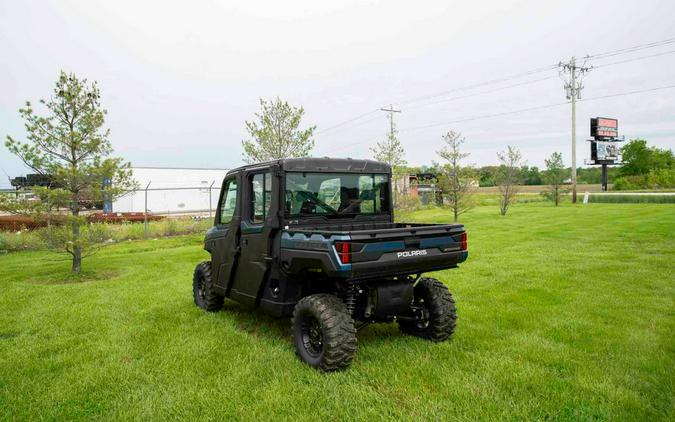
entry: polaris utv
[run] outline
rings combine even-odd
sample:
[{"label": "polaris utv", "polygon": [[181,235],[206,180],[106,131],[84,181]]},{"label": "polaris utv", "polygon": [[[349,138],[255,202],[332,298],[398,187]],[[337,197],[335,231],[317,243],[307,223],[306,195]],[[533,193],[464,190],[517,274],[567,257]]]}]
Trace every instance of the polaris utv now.
[{"label": "polaris utv", "polygon": [[194,273],[193,287],[195,304],[209,312],[222,309],[224,297],[229,298],[251,309],[258,308],[276,317],[291,317],[296,354],[307,364],[325,371],[339,370],[350,365],[356,350],[356,332],[370,323],[396,321],[402,332],[437,342],[447,340],[455,329],[456,313],[453,297],[442,282],[421,275],[426,272],[454,268],[468,258],[466,234],[463,225],[395,223],[391,195],[391,168],[383,163],[364,160],[320,158],[281,159],[242,167],[228,172],[223,183],[214,225],[206,234],[204,248],[211,254],[211,261],[199,263]]}]

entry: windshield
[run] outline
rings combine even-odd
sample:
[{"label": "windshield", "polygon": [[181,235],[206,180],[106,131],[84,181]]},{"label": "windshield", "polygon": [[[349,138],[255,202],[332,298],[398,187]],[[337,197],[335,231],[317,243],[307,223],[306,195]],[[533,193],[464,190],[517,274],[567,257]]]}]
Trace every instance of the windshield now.
[{"label": "windshield", "polygon": [[389,187],[389,178],[387,174],[322,173],[302,173],[288,172],[286,176],[285,205],[286,214],[293,217],[308,216],[322,216],[331,217],[381,214],[389,212],[389,203],[388,199]]}]

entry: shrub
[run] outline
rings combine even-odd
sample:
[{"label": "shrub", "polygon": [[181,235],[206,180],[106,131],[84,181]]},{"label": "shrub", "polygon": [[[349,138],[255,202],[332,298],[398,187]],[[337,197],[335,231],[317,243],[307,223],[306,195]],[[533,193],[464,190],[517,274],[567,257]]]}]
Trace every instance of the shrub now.
[{"label": "shrub", "polygon": [[[24,229],[14,232],[6,232],[0,231],[0,251],[12,251],[48,249],[50,245],[54,246],[67,241],[65,230],[70,229],[64,226],[54,226],[50,228],[44,227],[33,230]],[[93,245],[100,245],[112,241],[117,242],[127,240],[137,240],[145,238],[145,228],[143,222],[137,223],[126,222],[121,224],[103,223],[93,223],[82,227],[82,238]],[[167,219],[148,222],[148,238],[152,238],[177,235],[204,233],[212,224],[211,219],[201,219],[195,220],[189,218]]]},{"label": "shrub", "polygon": [[647,183],[651,188],[656,189],[664,189],[675,188],[675,169],[659,169],[657,170],[652,170],[647,176]]},{"label": "shrub", "polygon": [[651,170],[647,175],[641,175],[625,176],[615,179],[613,186],[614,190],[629,190],[652,189],[670,189],[675,188],[675,169],[659,169],[657,170]]},{"label": "shrub", "polygon": [[412,211],[420,209],[422,206],[421,201],[419,197],[408,194],[398,194],[396,198],[396,208],[401,211]]},{"label": "shrub", "polygon": [[48,242],[46,238],[42,236],[39,230],[29,230],[23,229],[15,232],[6,232],[0,231],[0,251],[10,251],[31,250],[46,249],[48,246]]},{"label": "shrub", "polygon": [[181,232],[181,228],[176,219],[168,219],[166,220],[165,231],[165,235],[169,236],[174,235],[175,235]]},{"label": "shrub", "polygon": [[613,190],[634,190],[647,189],[646,184],[646,176],[636,175],[634,176],[625,176],[615,179],[613,186]]}]

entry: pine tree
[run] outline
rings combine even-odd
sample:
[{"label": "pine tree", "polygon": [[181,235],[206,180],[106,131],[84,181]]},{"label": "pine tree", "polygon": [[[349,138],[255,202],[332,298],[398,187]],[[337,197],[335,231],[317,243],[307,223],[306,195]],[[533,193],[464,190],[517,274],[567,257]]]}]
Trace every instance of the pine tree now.
[{"label": "pine tree", "polygon": [[110,130],[103,129],[106,113],[100,103],[100,93],[96,82],[89,84],[86,79],[80,80],[73,74],[61,72],[50,100],[40,100],[47,113],[43,116],[37,114],[29,101],[19,112],[25,122],[27,141],[22,142],[8,136],[5,144],[9,151],[16,155],[32,170],[49,178],[51,187],[34,189],[39,201],[29,201],[18,198],[10,199],[5,197],[0,203],[0,209],[32,215],[37,217],[45,213],[54,213],[61,209],[68,209],[68,215],[63,226],[57,230],[54,237],[55,247],[60,248],[72,256],[72,272],[80,273],[83,257],[95,249],[93,238],[96,234],[88,228],[86,218],[80,213],[86,205],[106,199],[111,200],[136,187],[131,177],[130,164],[119,158],[111,157],[112,147],[109,138]]}]

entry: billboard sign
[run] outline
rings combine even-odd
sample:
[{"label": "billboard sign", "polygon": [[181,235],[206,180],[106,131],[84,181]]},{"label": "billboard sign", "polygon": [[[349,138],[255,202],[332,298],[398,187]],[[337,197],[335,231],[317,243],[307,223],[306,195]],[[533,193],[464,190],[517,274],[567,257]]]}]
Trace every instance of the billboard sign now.
[{"label": "billboard sign", "polygon": [[597,162],[614,162],[619,160],[619,156],[620,150],[618,142],[597,141],[593,141],[591,151],[591,158]]},{"label": "billboard sign", "polygon": [[597,139],[600,138],[614,138],[618,137],[618,119],[604,118],[599,117],[597,118],[591,118],[591,136]]}]

